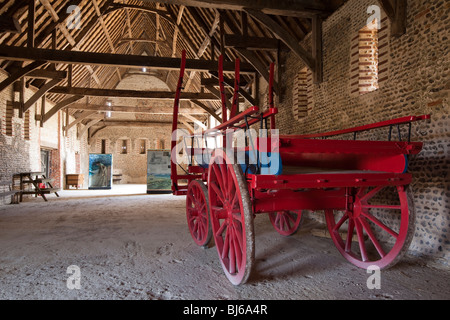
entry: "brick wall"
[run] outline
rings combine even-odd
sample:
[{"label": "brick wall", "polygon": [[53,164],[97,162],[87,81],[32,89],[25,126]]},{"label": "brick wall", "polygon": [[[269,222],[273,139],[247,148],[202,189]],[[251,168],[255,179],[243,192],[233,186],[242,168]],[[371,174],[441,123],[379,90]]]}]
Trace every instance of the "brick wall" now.
[{"label": "brick wall", "polygon": [[[43,128],[41,128],[39,122],[35,120],[35,115],[40,113],[41,107],[41,100],[39,99],[22,118],[19,117],[18,110],[8,107],[8,101],[12,101],[15,94],[15,101],[18,101],[18,93],[13,92],[13,86],[10,86],[0,93],[0,181],[10,181],[11,177],[14,173],[30,171],[41,171],[40,149],[45,149],[50,151],[50,176],[54,181],[53,185],[59,187],[64,186],[64,177],[65,173],[74,173],[75,169],[75,156],[78,152],[81,164],[86,157],[87,159],[86,137],[73,144],[65,144],[61,131],[62,125],[62,121],[61,112],[55,115],[45,123]],[[29,99],[38,89],[31,87],[25,89],[25,100]],[[0,81],[8,77],[7,73],[0,69]],[[55,105],[50,101],[46,101],[46,112]],[[87,166],[81,165],[81,172],[87,174]],[[0,199],[0,205],[4,205],[7,200]]]},{"label": "brick wall", "polygon": [[[379,59],[382,64],[382,79],[378,90],[364,94],[352,94],[352,52],[354,52],[354,39],[365,25],[369,16],[365,11],[377,1],[363,1],[350,0],[323,23],[323,58],[324,82],[313,86],[313,106],[306,117],[296,117],[293,93],[295,78],[304,66],[297,57],[289,53],[283,54],[282,59],[281,81],[283,85],[279,99],[279,114],[277,118],[277,126],[282,134],[301,134],[331,131],[409,115],[432,114],[432,121],[414,124],[412,139],[424,142],[424,149],[420,154],[410,159],[409,171],[414,175],[412,186],[417,217],[415,235],[410,252],[449,265],[450,231],[450,195],[449,184],[450,146],[449,142],[450,134],[449,80],[450,58],[449,42],[450,30],[450,3],[443,1],[432,0],[424,1],[414,0],[408,1],[407,20],[407,33],[398,38],[382,37],[384,54]],[[386,131],[378,131],[360,138],[375,139],[386,139],[387,135]],[[389,20],[384,18],[380,32],[382,36],[389,30]],[[305,48],[310,46],[309,36],[303,44]]]}]

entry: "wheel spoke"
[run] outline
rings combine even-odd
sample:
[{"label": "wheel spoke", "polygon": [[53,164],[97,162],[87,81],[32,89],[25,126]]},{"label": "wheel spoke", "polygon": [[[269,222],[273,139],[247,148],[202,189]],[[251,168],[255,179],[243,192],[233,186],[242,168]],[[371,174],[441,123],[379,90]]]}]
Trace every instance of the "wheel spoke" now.
[{"label": "wheel spoke", "polygon": [[277,211],[274,224],[279,228],[280,224],[280,220],[281,214],[278,212]]},{"label": "wheel spoke", "polygon": [[282,223],[283,225],[282,230],[285,231],[289,230],[290,226],[286,216],[286,214],[282,214]]},{"label": "wheel spoke", "polygon": [[198,210],[199,214],[200,212],[199,216],[205,216],[206,210],[205,211],[206,203],[201,203],[200,205],[199,203]]},{"label": "wheel spoke", "polygon": [[293,213],[287,212],[286,215],[288,219],[289,220],[294,224],[296,223],[298,216],[298,215]]},{"label": "wheel spoke", "polygon": [[203,224],[201,223],[197,223],[197,233],[199,239],[200,237],[200,240],[203,236]]},{"label": "wheel spoke", "polygon": [[345,246],[345,251],[347,252],[351,252],[351,247],[353,235],[355,225],[354,224],[354,220],[352,219],[350,219],[348,225],[348,229],[346,241]]},{"label": "wheel spoke", "polygon": [[[243,243],[243,234],[241,226],[239,226],[239,230],[235,224],[234,232],[235,234],[235,239],[237,239],[237,247],[238,245],[241,250],[239,251],[240,253],[241,256],[242,254],[242,249],[244,248]],[[240,263],[239,264],[240,266]]]},{"label": "wheel spoke", "polygon": [[220,171],[222,182],[222,188],[225,192],[226,191],[228,186],[229,182],[227,179],[227,165],[225,164],[219,164]]},{"label": "wheel spoke", "polygon": [[367,209],[385,209],[396,210],[400,210],[402,209],[400,205],[363,205],[360,207]]},{"label": "wheel spoke", "polygon": [[356,194],[357,197],[361,198],[361,197],[365,192],[367,189],[367,187],[361,187]]},{"label": "wheel spoke", "polygon": [[240,244],[240,234],[238,234],[235,230],[234,244],[234,248],[236,255],[236,263],[239,269],[242,263],[242,247]]},{"label": "wheel spoke", "polygon": [[228,227],[225,232],[225,237],[223,246],[222,251],[221,258],[224,259],[228,256],[229,248],[229,227]]},{"label": "wheel spoke", "polygon": [[349,217],[347,211],[335,226],[334,225],[333,231],[336,232],[339,230],[342,225]]},{"label": "wheel spoke", "polygon": [[364,237],[362,227],[359,221],[357,220],[355,220],[356,231],[358,239],[362,261],[368,261],[368,258],[366,249],[364,241]]},{"label": "wheel spoke", "polygon": [[[231,198],[232,192],[232,191],[234,184],[233,178],[231,170],[228,170],[227,175],[228,186],[227,191],[229,198]],[[233,194],[236,195],[236,193]]]},{"label": "wheel spoke", "polygon": [[397,239],[399,235],[394,231],[379,220],[372,215],[367,212],[362,211],[361,214],[368,219],[381,228],[390,234],[395,238]]},{"label": "wheel spoke", "polygon": [[223,233],[223,232],[225,229],[228,223],[226,222],[228,221],[224,221],[215,234],[216,237],[220,237]]},{"label": "wheel spoke", "polygon": [[236,273],[236,257],[234,243],[234,238],[233,229],[231,226],[230,230],[229,239],[229,272],[232,274]]},{"label": "wheel spoke", "polygon": [[214,175],[216,178],[217,182],[219,185],[219,186],[223,187],[223,181],[219,166],[219,165],[214,163],[212,166],[213,172],[214,170]]},{"label": "wheel spoke", "polygon": [[363,202],[363,203],[368,201],[380,191],[385,187],[383,186],[378,186],[370,191],[362,197],[360,197],[360,201]]},{"label": "wheel spoke", "polygon": [[211,184],[211,186],[214,190],[217,196],[222,203],[225,203],[225,198],[222,192],[219,187],[216,183],[217,182],[212,181]]},{"label": "wheel spoke", "polygon": [[364,217],[360,217],[360,221],[362,226],[365,230],[376,249],[381,257],[382,259],[386,254],[382,248],[381,245],[374,234],[369,224]]}]

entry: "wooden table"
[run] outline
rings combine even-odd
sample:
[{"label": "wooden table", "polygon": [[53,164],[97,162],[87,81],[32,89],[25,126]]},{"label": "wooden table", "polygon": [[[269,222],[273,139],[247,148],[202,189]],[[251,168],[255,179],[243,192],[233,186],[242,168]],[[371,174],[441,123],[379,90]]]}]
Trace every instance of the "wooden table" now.
[{"label": "wooden table", "polygon": [[16,182],[18,180],[19,193],[20,203],[23,199],[23,194],[34,194],[37,198],[37,196],[41,196],[46,202],[47,200],[45,194],[55,193],[58,198],[59,196],[57,192],[61,189],[57,188],[54,188],[51,183],[53,179],[46,178],[45,172],[21,172],[13,175],[12,182],[13,190]]}]

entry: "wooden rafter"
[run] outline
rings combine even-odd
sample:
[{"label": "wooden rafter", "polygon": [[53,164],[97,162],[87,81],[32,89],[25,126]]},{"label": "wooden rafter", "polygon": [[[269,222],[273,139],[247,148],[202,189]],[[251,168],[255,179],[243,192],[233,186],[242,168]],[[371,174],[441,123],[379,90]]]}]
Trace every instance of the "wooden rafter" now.
[{"label": "wooden rafter", "polygon": [[53,108],[48,111],[48,112],[44,114],[42,113],[40,116],[41,123],[45,123],[47,121],[54,115],[59,111],[68,106],[82,99],[85,96],[80,95],[76,95],[65,99],[53,106]]},{"label": "wooden rafter", "polygon": [[35,43],[35,1],[33,0],[28,0],[28,16],[27,37],[27,47],[30,48],[34,47]]},{"label": "wooden rafter", "polygon": [[82,122],[83,120],[96,114],[97,114],[97,111],[85,111],[77,118],[71,122],[71,123],[64,127],[64,130],[67,136],[67,132],[73,127],[77,124]]},{"label": "wooden rafter", "polygon": [[31,97],[24,103],[23,107],[23,111],[24,113],[35,103],[45,94],[52,88],[58,84],[61,80],[59,79],[52,79],[46,83]]},{"label": "wooden rafter", "polygon": [[94,119],[90,121],[89,121],[79,133],[77,136],[79,140],[92,126],[93,126],[102,120],[103,119]]},{"label": "wooden rafter", "polygon": [[[95,10],[102,28],[104,34],[107,40],[109,46],[112,53],[115,53],[116,51],[110,35],[103,18],[100,9],[98,5],[97,0],[92,0]],[[119,82],[122,78],[119,68],[115,68],[117,76],[118,76],[119,80]]]},{"label": "wooden rafter", "polygon": [[[49,0],[40,0],[42,4],[46,9],[52,17],[52,19],[56,22],[58,22],[55,27],[58,27],[59,29],[64,35],[66,39],[71,46],[76,49],[77,43],[77,41],[75,40],[67,29],[63,22],[64,21],[60,21],[59,17],[52,5],[50,4]],[[85,66],[85,67],[91,75],[96,82],[100,85],[100,81],[92,67],[88,65]]]}]

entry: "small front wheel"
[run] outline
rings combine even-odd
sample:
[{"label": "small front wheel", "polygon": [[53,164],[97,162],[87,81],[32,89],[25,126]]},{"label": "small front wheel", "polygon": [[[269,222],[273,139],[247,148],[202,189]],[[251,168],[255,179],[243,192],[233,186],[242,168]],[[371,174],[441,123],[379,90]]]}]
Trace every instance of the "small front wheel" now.
[{"label": "small front wheel", "polygon": [[198,246],[207,247],[212,237],[211,224],[210,225],[209,213],[208,192],[206,186],[200,181],[194,180],[189,183],[186,199],[186,211],[188,227],[194,241]]},{"label": "small front wheel", "polygon": [[290,236],[296,233],[301,225],[302,217],[302,210],[297,210],[295,211],[285,211],[273,212],[269,213],[269,218],[273,226],[278,233],[284,236]]}]

